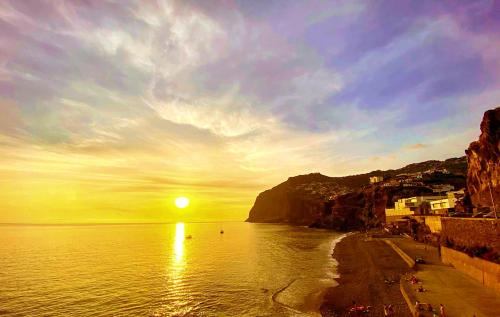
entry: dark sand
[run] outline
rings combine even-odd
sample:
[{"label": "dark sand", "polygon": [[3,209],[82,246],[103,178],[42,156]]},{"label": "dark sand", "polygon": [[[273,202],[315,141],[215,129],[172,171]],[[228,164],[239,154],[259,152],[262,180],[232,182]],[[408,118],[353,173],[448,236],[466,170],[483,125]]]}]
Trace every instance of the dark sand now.
[{"label": "dark sand", "polygon": [[[407,265],[394,250],[383,241],[376,239],[367,239],[364,234],[358,234],[347,236],[337,244],[334,250],[333,256],[339,262],[338,271],[341,277],[337,279],[339,285],[327,290],[320,311],[323,316],[349,316],[348,311],[354,301],[359,305],[368,305],[373,307],[371,312],[362,316],[383,316],[383,304],[390,304],[394,306],[395,316],[412,316],[401,293],[399,281],[402,274],[411,271]],[[395,281],[392,285],[385,282],[386,277]]]}]

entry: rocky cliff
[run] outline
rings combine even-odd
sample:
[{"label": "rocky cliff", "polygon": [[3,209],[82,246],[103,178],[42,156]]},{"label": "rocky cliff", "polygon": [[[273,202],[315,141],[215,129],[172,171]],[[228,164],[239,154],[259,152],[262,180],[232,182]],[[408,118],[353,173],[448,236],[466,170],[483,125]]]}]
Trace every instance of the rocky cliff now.
[{"label": "rocky cliff", "polygon": [[471,202],[474,207],[489,207],[491,210],[494,202],[498,211],[500,203],[500,164],[499,160],[500,154],[500,106],[495,109],[485,112],[481,125],[481,133],[478,141],[472,142],[466,151],[466,155],[468,164],[467,179],[467,189]]},{"label": "rocky cliff", "polygon": [[[464,156],[443,161],[428,161],[409,165],[397,170],[375,171],[369,173],[342,177],[330,177],[317,173],[292,177],[280,184],[259,194],[250,212],[247,221],[252,222],[275,222],[345,230],[362,226],[366,224],[375,225],[385,220],[385,207],[392,207],[393,201],[399,198],[416,195],[429,194],[433,192],[426,184],[448,183],[454,185],[457,190],[465,186],[466,161]],[[368,185],[370,176],[382,176],[386,179],[392,179],[398,175],[412,173],[426,172],[436,170],[427,174],[422,179],[422,186],[381,186],[380,184]]]},{"label": "rocky cliff", "polygon": [[333,198],[350,191],[350,189],[341,185],[332,178],[315,172],[314,174],[302,175],[290,178],[286,181],[274,187],[259,194],[254,205],[251,210],[247,221],[254,222],[273,222],[288,223],[302,225],[309,225],[315,219],[322,214],[327,207],[326,203]]}]

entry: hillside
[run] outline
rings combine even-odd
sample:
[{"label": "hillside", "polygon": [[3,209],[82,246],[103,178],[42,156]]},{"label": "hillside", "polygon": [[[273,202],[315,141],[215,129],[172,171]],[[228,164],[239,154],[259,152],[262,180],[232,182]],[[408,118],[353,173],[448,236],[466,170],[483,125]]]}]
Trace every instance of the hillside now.
[{"label": "hillside", "polygon": [[[367,217],[376,222],[383,220],[385,208],[397,198],[412,195],[431,194],[433,185],[442,184],[449,184],[456,189],[465,187],[465,177],[467,170],[467,164],[465,156],[441,161],[429,161],[412,164],[399,169],[383,171],[373,171],[369,173],[342,177],[331,177],[316,173],[291,177],[286,181],[274,187],[259,194],[251,210],[247,222],[275,222],[345,229],[359,226]],[[384,176],[384,181],[370,186],[369,181],[371,176]]]}]

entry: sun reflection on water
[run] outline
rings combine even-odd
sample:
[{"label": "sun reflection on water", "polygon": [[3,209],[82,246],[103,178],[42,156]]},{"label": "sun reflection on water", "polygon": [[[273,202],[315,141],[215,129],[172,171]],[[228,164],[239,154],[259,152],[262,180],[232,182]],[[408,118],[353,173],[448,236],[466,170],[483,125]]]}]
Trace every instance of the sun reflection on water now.
[{"label": "sun reflection on water", "polygon": [[184,249],[185,231],[185,227],[184,223],[177,223],[176,226],[174,244],[174,254],[175,264],[182,264],[184,255]]}]

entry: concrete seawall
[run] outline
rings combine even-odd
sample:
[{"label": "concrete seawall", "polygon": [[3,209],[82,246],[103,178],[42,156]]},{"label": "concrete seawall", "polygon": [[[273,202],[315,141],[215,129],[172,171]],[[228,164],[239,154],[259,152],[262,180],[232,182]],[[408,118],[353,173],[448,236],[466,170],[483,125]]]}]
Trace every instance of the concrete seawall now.
[{"label": "concrete seawall", "polygon": [[443,263],[450,264],[454,266],[458,270],[472,277],[486,286],[495,290],[500,295],[500,265],[496,263],[491,262],[475,257],[471,257],[466,254],[446,247],[442,247],[441,250],[442,259]]}]

